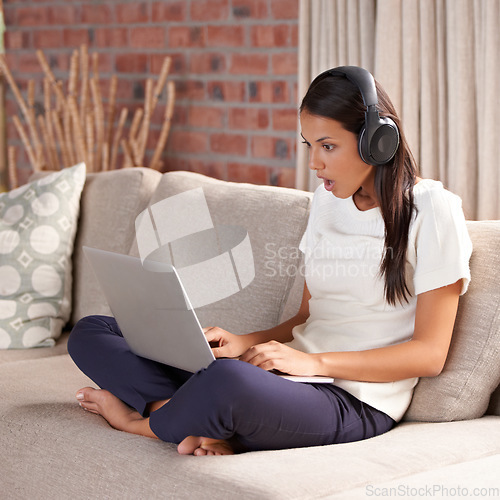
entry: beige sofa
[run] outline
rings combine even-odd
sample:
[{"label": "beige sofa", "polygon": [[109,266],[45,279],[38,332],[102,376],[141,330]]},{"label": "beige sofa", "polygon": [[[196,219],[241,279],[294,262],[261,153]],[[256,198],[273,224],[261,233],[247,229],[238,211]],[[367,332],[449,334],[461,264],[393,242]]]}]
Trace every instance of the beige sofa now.
[{"label": "beige sofa", "polygon": [[[500,221],[468,223],[474,246],[471,289],[461,300],[453,342],[445,370],[437,379],[421,379],[405,419],[391,432],[369,440],[347,444],[278,451],[255,452],[226,457],[189,457],[177,455],[175,445],[116,431],[100,417],[82,411],[74,397],[77,389],[91,383],[73,364],[66,351],[67,333],[63,334],[54,347],[0,351],[0,497],[12,499],[36,498],[111,499],[142,498],[257,498],[282,499],[335,498],[346,499],[382,496],[437,497],[473,495],[494,498],[500,497],[500,387]],[[238,333],[269,327],[294,314],[301,296],[300,257],[296,249],[307,222],[311,194],[289,189],[228,183],[187,172],[160,173],[140,168],[88,175],[81,200],[81,210],[73,255],[73,298],[70,325],[84,315],[109,312],[80,246],[87,245],[124,253],[137,254],[134,226],[135,216],[147,206],[176,193],[202,186],[215,223],[241,225],[249,231],[256,267],[256,277],[248,288],[224,301],[199,309],[202,324],[216,324]]]}]

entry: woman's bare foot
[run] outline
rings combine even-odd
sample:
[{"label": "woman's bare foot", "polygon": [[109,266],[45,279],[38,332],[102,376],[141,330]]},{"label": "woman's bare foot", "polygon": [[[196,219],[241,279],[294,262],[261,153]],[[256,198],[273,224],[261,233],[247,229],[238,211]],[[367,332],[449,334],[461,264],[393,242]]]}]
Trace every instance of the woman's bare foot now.
[{"label": "woman's bare foot", "polygon": [[235,453],[227,441],[203,437],[193,436],[188,436],[179,444],[177,449],[180,454],[187,455],[203,456],[208,455],[231,455]]},{"label": "woman's bare foot", "polygon": [[94,389],[90,387],[86,387],[77,392],[76,397],[81,407],[88,411],[102,416],[113,428],[130,433],[156,438],[157,437],[151,430],[149,424],[149,418],[144,418],[136,411],[130,408],[118,398],[108,391],[99,389]]}]

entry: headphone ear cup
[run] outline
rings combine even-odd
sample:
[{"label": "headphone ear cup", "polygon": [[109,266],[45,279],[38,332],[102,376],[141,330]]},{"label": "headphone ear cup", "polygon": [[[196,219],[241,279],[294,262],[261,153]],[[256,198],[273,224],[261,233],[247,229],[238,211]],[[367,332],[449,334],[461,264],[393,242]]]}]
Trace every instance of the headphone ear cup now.
[{"label": "headphone ear cup", "polygon": [[399,145],[399,133],[396,125],[390,118],[381,118],[380,123],[373,135],[370,142],[370,157],[379,165],[387,164],[394,156]]},{"label": "headphone ear cup", "polygon": [[359,134],[358,145],[359,154],[364,162],[376,166],[380,166],[388,163],[394,156],[399,145],[399,133],[397,125],[389,118],[384,117],[378,119],[376,123],[372,125],[372,129],[368,135],[366,132],[366,126],[363,126]]}]

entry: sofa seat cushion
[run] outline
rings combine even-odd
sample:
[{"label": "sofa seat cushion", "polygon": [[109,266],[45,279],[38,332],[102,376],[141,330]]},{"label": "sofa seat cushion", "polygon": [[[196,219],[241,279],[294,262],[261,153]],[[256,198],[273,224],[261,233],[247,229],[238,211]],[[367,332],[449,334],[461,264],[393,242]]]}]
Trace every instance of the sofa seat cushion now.
[{"label": "sofa seat cushion", "polygon": [[89,246],[124,254],[128,253],[135,237],[135,218],[147,205],[162,175],[157,171],[142,167],[89,174],[81,201],[81,214],[73,259],[74,265],[74,303],[71,319],[71,324],[90,314],[110,314],[106,301],[91,267],[83,253],[82,246]]},{"label": "sofa seat cushion", "polygon": [[71,315],[72,256],[80,206],[80,198],[85,180],[86,165],[82,163],[71,168],[64,169],[0,195],[0,348],[12,349],[53,346]]},{"label": "sofa seat cushion", "polygon": [[0,366],[0,377],[4,387],[0,401],[0,444],[5,460],[0,461],[0,474],[3,491],[16,493],[19,498],[161,498],[170,496],[177,499],[209,498],[298,499],[327,497],[371,484],[384,483],[408,476],[500,453],[500,417],[484,417],[476,420],[436,424],[420,423],[404,423],[385,434],[369,440],[346,444],[286,450],[255,452],[223,457],[193,457],[177,455],[175,445],[114,430],[99,416],[83,411],[74,399],[78,388],[91,384],[67,355],[28,361],[21,361]]},{"label": "sofa seat cushion", "polygon": [[467,226],[473,245],[473,251],[470,263],[472,279],[467,293],[460,298],[459,308],[447,361],[441,374],[433,378],[422,378],[415,389],[412,402],[404,418],[411,421],[447,421],[476,418],[482,416],[488,408],[491,396],[500,382],[500,221],[486,221],[476,222],[468,221]]},{"label": "sofa seat cushion", "polygon": [[[202,188],[214,226],[238,226],[248,232],[255,266],[255,277],[249,285],[233,295],[213,303],[197,308],[197,312],[202,326],[219,326],[235,333],[243,333],[270,328],[279,323],[295,278],[300,269],[301,254],[297,247],[306,228],[311,197],[308,193],[291,189],[226,182],[189,172],[178,171],[164,174],[150,202],[150,206],[172,196],[197,188]],[[138,248],[135,244],[130,254],[139,256]]]}]

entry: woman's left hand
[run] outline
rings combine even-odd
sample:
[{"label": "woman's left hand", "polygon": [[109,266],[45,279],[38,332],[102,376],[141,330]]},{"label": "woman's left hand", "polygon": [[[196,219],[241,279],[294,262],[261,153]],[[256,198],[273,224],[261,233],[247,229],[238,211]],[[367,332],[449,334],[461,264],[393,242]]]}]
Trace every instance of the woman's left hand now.
[{"label": "woman's left hand", "polygon": [[302,352],[294,349],[274,340],[269,342],[253,346],[243,353],[239,359],[269,371],[275,370],[292,375],[309,376],[318,375],[314,355]]}]

